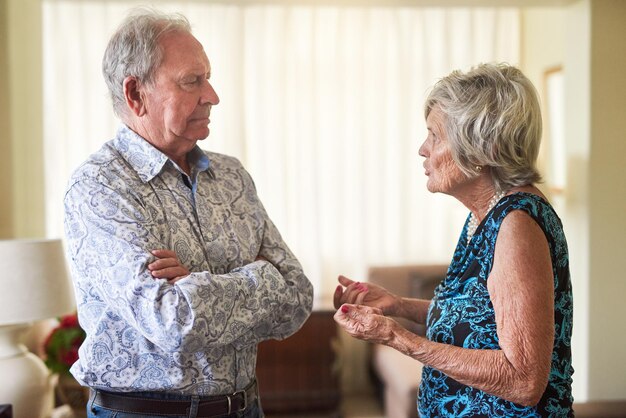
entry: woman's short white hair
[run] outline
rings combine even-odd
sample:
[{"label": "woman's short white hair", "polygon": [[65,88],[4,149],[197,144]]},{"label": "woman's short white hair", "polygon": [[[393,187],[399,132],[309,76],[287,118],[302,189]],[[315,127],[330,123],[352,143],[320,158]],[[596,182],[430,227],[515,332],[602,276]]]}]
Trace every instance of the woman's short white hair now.
[{"label": "woman's short white hair", "polygon": [[540,146],[542,127],[541,111],[536,90],[530,81],[518,68],[505,64],[481,64],[467,72],[455,71],[437,82],[426,100],[425,113],[426,118],[434,107],[439,107],[445,116],[444,126],[451,148],[452,157],[464,173],[469,176],[477,176],[484,165],[490,167],[496,191],[505,191],[513,187],[527,185],[541,180],[536,164]]},{"label": "woman's short white hair", "polygon": [[155,72],[162,60],[162,51],[158,43],[159,37],[165,33],[173,31],[178,31],[191,33],[191,27],[186,17],[180,14],[165,14],[150,8],[136,8],[131,11],[110,39],[104,54],[102,64],[102,71],[112,99],[113,109],[118,116],[123,118],[126,108],[123,87],[123,82],[126,77],[133,76],[141,83],[151,83]]}]

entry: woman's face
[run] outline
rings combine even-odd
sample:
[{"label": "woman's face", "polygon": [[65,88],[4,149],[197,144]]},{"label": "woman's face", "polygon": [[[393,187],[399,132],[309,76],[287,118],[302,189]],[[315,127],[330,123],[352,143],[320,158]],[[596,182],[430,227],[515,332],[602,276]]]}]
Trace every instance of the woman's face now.
[{"label": "woman's face", "polygon": [[433,193],[439,192],[447,194],[453,195],[461,185],[467,181],[467,177],[459,168],[452,157],[450,146],[444,127],[445,115],[437,105],[430,112],[427,118],[426,122],[428,134],[426,139],[419,149],[419,155],[426,159],[423,164],[427,178],[427,189]]}]

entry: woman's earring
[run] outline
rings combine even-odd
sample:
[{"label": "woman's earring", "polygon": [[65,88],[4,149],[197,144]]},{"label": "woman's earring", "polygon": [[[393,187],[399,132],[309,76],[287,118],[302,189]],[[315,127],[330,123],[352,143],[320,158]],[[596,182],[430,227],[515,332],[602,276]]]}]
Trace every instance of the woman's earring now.
[{"label": "woman's earring", "polygon": [[482,166],[478,165],[476,167],[475,165],[475,169],[477,172],[481,172],[482,170]]}]

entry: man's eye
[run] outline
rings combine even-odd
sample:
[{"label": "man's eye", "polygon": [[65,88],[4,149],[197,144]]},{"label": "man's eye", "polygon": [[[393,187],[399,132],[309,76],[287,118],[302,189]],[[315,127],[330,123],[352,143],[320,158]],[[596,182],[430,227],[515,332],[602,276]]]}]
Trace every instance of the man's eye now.
[{"label": "man's eye", "polygon": [[192,79],[187,79],[183,81],[183,84],[188,85],[193,85],[200,84],[201,82],[201,77],[197,77]]}]

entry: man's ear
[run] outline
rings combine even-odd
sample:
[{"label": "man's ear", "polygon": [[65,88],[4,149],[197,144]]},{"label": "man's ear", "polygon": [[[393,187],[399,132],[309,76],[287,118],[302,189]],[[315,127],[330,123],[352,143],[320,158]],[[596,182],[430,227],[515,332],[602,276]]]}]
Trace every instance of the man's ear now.
[{"label": "man's ear", "polygon": [[142,93],[140,89],[140,85],[137,79],[133,76],[129,76],[124,79],[123,84],[123,91],[127,106],[135,116],[139,117],[144,115],[146,111]]}]

